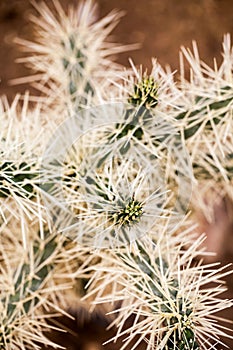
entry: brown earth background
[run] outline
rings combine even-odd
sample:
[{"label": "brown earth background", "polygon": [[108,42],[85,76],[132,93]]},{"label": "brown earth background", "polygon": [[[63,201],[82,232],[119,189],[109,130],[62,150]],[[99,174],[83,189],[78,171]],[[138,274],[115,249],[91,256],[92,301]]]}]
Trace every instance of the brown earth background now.
[{"label": "brown earth background", "polygon": [[[121,55],[117,60],[124,65],[129,66],[128,57],[132,58],[136,65],[141,64],[145,67],[151,68],[151,57],[156,57],[163,66],[169,64],[173,70],[179,69],[179,46],[191,47],[192,39],[197,41],[201,57],[207,64],[212,64],[214,56],[221,63],[221,44],[224,33],[233,34],[233,0],[146,0],[142,1],[128,0],[99,0],[99,13],[101,17],[115,8],[124,10],[126,14],[114,32],[116,40],[122,43],[140,43],[142,49]],[[11,86],[8,82],[12,79],[24,76],[30,73],[24,66],[15,63],[16,59],[22,55],[13,42],[14,37],[20,37],[32,39],[32,26],[28,19],[29,14],[36,12],[29,0],[0,0],[0,95],[6,94],[11,101],[15,94],[27,90],[33,90],[28,86]],[[72,332],[68,336],[60,335],[60,343],[69,350],[96,350],[100,349],[113,350],[119,349],[119,344],[110,345],[102,347],[101,342],[110,336],[105,332],[106,320],[101,317],[88,321],[82,326],[78,326],[79,310],[72,310],[76,320],[62,320]],[[218,251],[220,259],[224,263],[233,261],[233,233],[232,216],[226,224],[220,223],[221,230],[217,230],[217,235],[223,235],[225,242]],[[228,297],[233,297],[233,284],[232,276],[227,278],[229,288]],[[79,3],[74,0],[60,0],[65,8],[72,3]],[[233,310],[228,310],[226,314],[233,321]],[[228,340],[227,344],[233,350],[233,343]],[[209,235],[216,227],[218,223],[209,230]],[[44,1],[49,5],[53,2],[50,0]]]}]

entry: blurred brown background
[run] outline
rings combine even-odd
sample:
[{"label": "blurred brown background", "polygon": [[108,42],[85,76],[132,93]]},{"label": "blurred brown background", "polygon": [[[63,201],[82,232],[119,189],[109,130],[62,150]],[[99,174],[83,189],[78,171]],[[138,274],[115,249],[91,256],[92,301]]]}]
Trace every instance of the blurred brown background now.
[{"label": "blurred brown background", "polygon": [[[170,64],[173,70],[178,69],[179,49],[181,45],[191,47],[192,39],[197,41],[201,58],[211,65],[215,56],[220,63],[221,58],[221,44],[224,33],[233,34],[233,0],[146,0],[142,1],[128,0],[98,0],[100,17],[115,8],[124,10],[126,14],[114,32],[116,40],[123,43],[140,43],[142,49],[121,55],[118,59],[121,64],[128,65],[128,58],[132,57],[136,64],[142,64],[146,67],[150,67],[150,58],[155,56],[162,65]],[[9,86],[8,80],[26,75],[30,72],[21,65],[15,63],[15,59],[22,55],[13,43],[13,39],[17,36],[32,39],[32,27],[27,16],[35,11],[29,0],[0,0],[0,53],[0,95],[6,94],[11,100],[18,91],[22,92],[30,88],[26,86]],[[101,342],[108,337],[105,331],[106,323],[100,319],[87,322],[84,328],[77,327],[76,321],[63,320],[68,328],[72,329],[72,334],[66,338],[62,334],[61,339],[62,345],[67,345],[67,349],[92,350],[103,349]],[[221,241],[225,241],[226,251],[219,246],[219,259],[224,263],[233,261],[233,247],[227,243],[232,242],[233,225],[225,224],[219,218],[220,223],[216,222],[210,230],[209,236],[214,231],[219,235],[226,235]],[[232,275],[227,278],[230,289],[226,297],[233,297],[233,288]],[[72,3],[78,3],[78,0],[60,0],[64,7]],[[119,344],[110,345],[105,349],[119,349]],[[231,310],[227,310],[227,317],[233,319]],[[233,344],[228,340],[229,347],[233,350]],[[53,2],[50,0],[44,0],[49,5]]]}]

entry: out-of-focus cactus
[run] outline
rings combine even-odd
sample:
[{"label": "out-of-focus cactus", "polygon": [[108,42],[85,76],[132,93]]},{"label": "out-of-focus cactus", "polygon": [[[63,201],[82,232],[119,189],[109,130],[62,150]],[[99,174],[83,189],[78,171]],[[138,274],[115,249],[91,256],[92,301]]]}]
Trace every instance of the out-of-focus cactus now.
[{"label": "out-of-focus cactus", "polygon": [[[31,42],[20,39],[18,41],[24,51],[28,52],[32,55],[19,60],[31,68],[35,73],[33,85],[45,96],[44,104],[51,104],[58,109],[58,113],[64,112],[64,108],[68,108],[69,102],[77,108],[85,107],[88,100],[93,98],[94,94],[96,103],[99,103],[102,98],[112,90],[108,91],[112,83],[111,80],[115,80],[117,75],[122,70],[121,66],[113,61],[115,55],[130,48],[136,46],[126,46],[116,43],[112,43],[108,37],[116,26],[122,16],[122,12],[114,11],[96,22],[97,14],[97,7],[92,0],[81,2],[77,8],[70,6],[67,14],[62,8],[58,0],[53,1],[53,9],[50,9],[45,2],[39,4],[33,3],[37,11],[37,15],[30,17],[35,26],[35,32],[36,42]],[[32,81],[26,77],[16,81],[21,82]],[[106,80],[106,71],[108,71],[108,77]]]},{"label": "out-of-focus cactus", "polygon": [[[49,341],[43,333],[50,328],[46,321],[50,312],[54,314],[60,312],[59,304],[56,305],[56,294],[65,288],[65,284],[55,285],[53,281],[55,266],[59,259],[63,248],[61,238],[48,232],[36,233],[32,225],[28,227],[30,234],[30,241],[27,242],[27,251],[23,248],[21,240],[20,227],[20,225],[15,225],[8,221],[8,225],[2,224],[1,231],[1,276],[0,280],[1,288],[1,296],[0,300],[1,310],[1,322],[0,343],[2,349],[25,349],[34,348],[40,344],[56,345]],[[43,239],[40,238],[43,234]],[[9,251],[9,244],[11,248]]]}]

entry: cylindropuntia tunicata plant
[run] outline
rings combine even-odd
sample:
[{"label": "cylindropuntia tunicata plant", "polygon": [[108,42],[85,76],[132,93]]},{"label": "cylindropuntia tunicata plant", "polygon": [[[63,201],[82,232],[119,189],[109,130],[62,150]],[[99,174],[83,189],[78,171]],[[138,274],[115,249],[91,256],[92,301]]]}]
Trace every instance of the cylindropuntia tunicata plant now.
[{"label": "cylindropuntia tunicata plant", "polygon": [[[31,56],[22,59],[36,72],[34,85],[43,92],[39,107],[32,109],[26,119],[26,98],[21,118],[16,117],[15,104],[5,107],[0,117],[3,124],[0,134],[0,141],[2,145],[0,165],[1,235],[0,251],[2,263],[0,279],[2,289],[0,302],[1,318],[0,340],[2,349],[39,349],[41,342],[55,348],[59,346],[49,340],[49,324],[45,321],[54,313],[65,313],[70,304],[67,300],[71,295],[92,311],[98,304],[107,303],[112,322],[117,329],[116,336],[108,341],[114,341],[123,336],[125,340],[120,346],[121,350],[128,348],[136,349],[143,340],[147,350],[204,350],[217,349],[218,345],[224,346],[220,337],[229,335],[227,331],[212,314],[232,306],[232,302],[218,297],[225,287],[205,287],[209,283],[217,283],[230,272],[224,268],[214,269],[214,265],[203,265],[199,258],[203,255],[203,236],[198,238],[192,225],[186,216],[190,198],[192,204],[191,189],[198,182],[205,185],[220,179],[219,188],[224,189],[231,183],[232,139],[232,57],[229,39],[225,40],[224,62],[220,68],[213,71],[199,63],[199,58],[183,50],[193,69],[192,79],[187,83],[183,75],[177,85],[174,81],[174,74],[165,70],[153,59],[151,74],[136,69],[132,63],[132,71],[125,71],[109,58],[126,48],[110,43],[108,36],[119,20],[121,14],[113,12],[98,22],[95,17],[95,6],[88,0],[65,13],[58,1],[53,0],[55,15],[45,3],[35,5],[40,17],[33,17],[37,32],[36,42],[20,41]],[[127,329],[127,321],[130,317],[134,320]],[[11,260],[13,250],[18,254]]]}]

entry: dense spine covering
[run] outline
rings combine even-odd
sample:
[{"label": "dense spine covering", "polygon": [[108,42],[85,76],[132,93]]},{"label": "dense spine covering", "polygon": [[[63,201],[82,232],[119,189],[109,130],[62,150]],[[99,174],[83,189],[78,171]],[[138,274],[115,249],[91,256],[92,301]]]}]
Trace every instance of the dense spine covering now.
[{"label": "dense spine covering", "polygon": [[[144,341],[147,350],[214,350],[228,332],[218,321],[217,312],[233,306],[231,301],[219,298],[219,294],[227,289],[218,282],[230,272],[212,265],[204,265],[200,259],[203,254],[203,237],[197,237],[185,213],[191,199],[191,207],[197,206],[196,186],[203,186],[202,195],[218,181],[218,195],[232,195],[232,101],[233,59],[229,36],[224,39],[224,59],[221,68],[213,70],[200,62],[195,45],[193,54],[183,48],[183,53],[192,68],[192,77],[188,83],[184,77],[176,84],[172,73],[165,70],[153,59],[151,74],[134,67],[120,76],[122,67],[112,62],[111,56],[126,49],[122,46],[110,43],[108,36],[119,20],[121,14],[114,11],[99,21],[96,20],[96,9],[92,1],[82,2],[77,9],[71,7],[67,14],[57,0],[53,0],[54,12],[44,3],[35,6],[40,15],[32,18],[37,30],[36,42],[19,41],[31,55],[22,59],[36,72],[37,86],[42,92],[41,106],[29,112],[26,95],[20,118],[17,113],[17,100],[10,106],[2,101],[0,140],[2,147],[0,153],[1,248],[2,263],[0,281],[2,288],[0,300],[1,317],[0,344],[3,349],[37,349],[41,342],[55,348],[60,346],[49,341],[45,330],[50,327],[46,321],[52,312],[65,313],[66,288],[77,291],[75,298],[88,300],[90,309],[97,304],[109,303],[112,325],[117,327],[117,332],[112,341],[125,337],[120,349],[135,348]],[[64,153],[52,154],[52,172],[43,166],[44,156],[51,156],[47,150],[59,134],[58,123],[76,115],[66,132],[60,135],[66,147],[77,129],[83,131],[81,137]],[[101,102],[110,102],[110,107],[94,107]],[[53,212],[45,204],[48,197],[53,203]],[[20,254],[11,261],[11,256],[14,249]],[[130,317],[134,320],[129,327],[125,328]],[[191,186],[195,187],[195,195],[191,197]],[[78,288],[84,281],[88,283],[85,288]],[[218,284],[208,288],[209,283]],[[44,130],[36,137],[39,129]],[[12,226],[12,216],[16,221]],[[100,118],[101,125],[95,122]],[[116,102],[123,102],[119,107]]]}]

